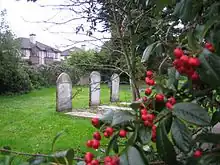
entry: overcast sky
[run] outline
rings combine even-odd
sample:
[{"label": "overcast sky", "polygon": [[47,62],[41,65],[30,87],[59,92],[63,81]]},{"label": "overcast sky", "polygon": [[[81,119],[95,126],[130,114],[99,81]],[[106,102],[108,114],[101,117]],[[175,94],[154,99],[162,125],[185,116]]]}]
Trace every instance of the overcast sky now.
[{"label": "overcast sky", "polygon": [[[95,45],[101,45],[103,42],[80,42],[86,40],[94,40],[94,38],[90,38],[85,35],[85,31],[82,36],[74,33],[76,27],[82,24],[88,26],[85,20],[81,19],[82,20],[76,20],[68,24],[64,25],[60,25],[41,23],[35,23],[40,22],[53,18],[53,22],[61,22],[69,19],[70,18],[75,18],[79,16],[74,14],[69,11],[62,11],[49,7],[42,7],[39,5],[63,4],[68,2],[68,0],[38,0],[38,3],[27,2],[27,0],[22,0],[18,1],[14,0],[0,0],[0,10],[7,9],[7,16],[6,18],[10,26],[10,27],[17,37],[29,37],[29,34],[34,33],[37,35],[36,39],[41,42],[61,49],[65,49],[67,45],[72,45],[80,47],[83,44],[85,44],[87,48],[95,48]],[[107,33],[97,33],[93,36],[100,38],[107,37],[111,36]]]}]

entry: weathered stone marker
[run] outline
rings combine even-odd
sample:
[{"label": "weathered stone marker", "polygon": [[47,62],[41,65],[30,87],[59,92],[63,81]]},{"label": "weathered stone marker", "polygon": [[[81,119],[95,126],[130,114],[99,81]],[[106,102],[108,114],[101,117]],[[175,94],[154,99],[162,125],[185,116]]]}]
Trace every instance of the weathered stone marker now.
[{"label": "weathered stone marker", "polygon": [[111,86],[111,92],[110,101],[113,102],[118,102],[119,100],[119,87],[120,79],[119,75],[114,73],[111,77],[111,83],[112,81]]},{"label": "weathered stone marker", "polygon": [[100,105],[100,85],[101,77],[99,72],[95,71],[93,71],[90,75],[90,98],[89,105],[92,106],[96,106]]},{"label": "weathered stone marker", "polygon": [[56,110],[57,112],[68,111],[72,111],[72,82],[68,74],[64,73],[61,73],[57,79],[56,84]]}]

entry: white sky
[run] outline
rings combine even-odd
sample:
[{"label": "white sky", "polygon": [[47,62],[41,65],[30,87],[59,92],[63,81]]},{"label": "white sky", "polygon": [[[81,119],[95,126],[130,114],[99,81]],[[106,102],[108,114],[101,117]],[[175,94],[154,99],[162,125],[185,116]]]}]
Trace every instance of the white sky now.
[{"label": "white sky", "polygon": [[[53,22],[61,22],[70,18],[75,18],[79,16],[72,13],[74,12],[66,11],[60,11],[51,7],[40,7],[40,5],[46,5],[63,4],[68,2],[68,0],[38,0],[37,3],[27,2],[27,0],[18,0],[20,1],[12,0],[0,0],[0,10],[7,9],[7,16],[6,18],[10,26],[10,27],[17,37],[29,37],[29,34],[35,33],[37,37],[36,36],[37,41],[53,46],[62,50],[66,48],[67,45],[72,45],[80,47],[82,44],[86,44],[86,49],[91,48],[95,48],[95,45],[102,45],[104,42],[80,42],[86,40],[94,40],[94,38],[88,37],[85,35],[85,31],[83,35],[75,34],[74,32],[76,27],[82,24],[88,26],[85,20],[81,19],[82,20],[76,20],[68,24],[64,25],[47,24],[41,22],[47,20],[53,17]],[[96,33],[92,36],[98,37],[96,38],[110,37],[110,34],[106,33]],[[40,21],[41,23],[35,23]]]}]

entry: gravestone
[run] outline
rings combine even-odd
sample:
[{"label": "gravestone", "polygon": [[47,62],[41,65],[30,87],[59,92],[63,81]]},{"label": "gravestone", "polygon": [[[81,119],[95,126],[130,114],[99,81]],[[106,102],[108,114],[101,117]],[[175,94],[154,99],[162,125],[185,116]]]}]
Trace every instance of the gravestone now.
[{"label": "gravestone", "polygon": [[57,79],[56,84],[56,111],[59,112],[68,111],[72,111],[72,82],[68,74],[64,73],[61,73]]},{"label": "gravestone", "polygon": [[114,73],[111,77],[111,92],[110,101],[113,102],[118,102],[119,100],[119,89],[120,79],[119,75]]},{"label": "gravestone", "polygon": [[96,106],[100,105],[100,85],[101,77],[99,72],[95,71],[93,71],[90,75],[90,98],[89,105],[92,106]]}]

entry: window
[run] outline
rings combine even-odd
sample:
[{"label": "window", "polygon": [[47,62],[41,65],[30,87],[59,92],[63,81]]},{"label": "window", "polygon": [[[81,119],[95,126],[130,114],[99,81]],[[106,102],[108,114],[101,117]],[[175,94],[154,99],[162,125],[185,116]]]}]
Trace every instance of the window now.
[{"label": "window", "polygon": [[55,53],[55,59],[58,59],[58,53]]}]

